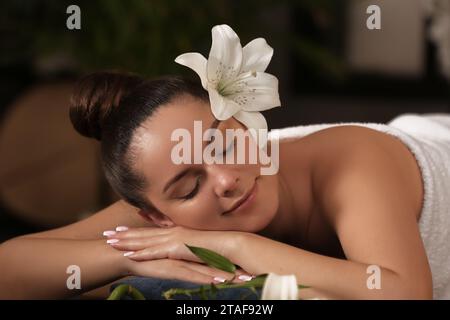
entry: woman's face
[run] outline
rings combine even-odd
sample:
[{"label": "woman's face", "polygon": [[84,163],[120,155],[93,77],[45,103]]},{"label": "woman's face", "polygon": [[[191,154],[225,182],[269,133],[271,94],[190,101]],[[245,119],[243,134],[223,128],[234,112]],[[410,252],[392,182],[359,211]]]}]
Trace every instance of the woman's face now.
[{"label": "woman's face", "polygon": [[[215,163],[207,164],[202,160],[200,164],[194,164],[194,144],[200,142],[197,147],[202,153],[209,141],[201,140],[204,132],[214,124],[224,135],[223,152],[229,152],[231,144],[225,143],[225,129],[246,129],[243,125],[233,118],[220,122],[216,121],[211,112],[209,104],[186,95],[162,107],[136,131],[131,146],[136,160],[134,169],[143,174],[148,182],[147,198],[160,212],[148,212],[147,215],[160,225],[176,225],[203,230],[236,230],[248,232],[257,232],[267,226],[275,216],[278,208],[278,175],[260,175],[260,164],[250,164],[248,160],[249,144],[247,138],[245,145],[246,164],[219,164]],[[192,139],[190,143],[192,159],[189,163],[175,164],[172,158],[172,150],[180,141],[171,141],[172,132],[180,128],[188,130]],[[201,121],[202,130],[200,135],[194,138],[194,121]],[[248,199],[242,205],[238,206],[246,197]]]}]

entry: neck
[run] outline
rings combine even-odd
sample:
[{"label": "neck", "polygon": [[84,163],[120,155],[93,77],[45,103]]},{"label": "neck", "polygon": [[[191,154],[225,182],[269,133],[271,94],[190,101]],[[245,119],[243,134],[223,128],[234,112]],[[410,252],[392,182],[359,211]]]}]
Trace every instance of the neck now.
[{"label": "neck", "polygon": [[[262,230],[258,234],[268,238],[301,246],[306,246],[308,234],[309,222],[315,207],[312,184],[310,162],[305,152],[305,156],[300,161],[297,159],[278,173],[278,189],[279,207],[272,221]],[[294,178],[289,179],[291,170],[294,170],[293,165],[296,171],[301,173]],[[288,154],[290,150],[286,149]]]},{"label": "neck", "polygon": [[258,234],[271,239],[280,240],[284,239],[288,240],[292,233],[293,227],[298,226],[298,218],[296,214],[295,206],[291,189],[288,185],[285,179],[282,175],[278,175],[278,184],[279,186],[278,191],[279,201],[280,205],[274,217],[270,223],[262,230]]}]

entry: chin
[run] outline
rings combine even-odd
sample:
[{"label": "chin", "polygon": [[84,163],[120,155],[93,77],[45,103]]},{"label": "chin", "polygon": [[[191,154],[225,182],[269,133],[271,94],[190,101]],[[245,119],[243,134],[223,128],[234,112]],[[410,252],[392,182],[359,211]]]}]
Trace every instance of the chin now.
[{"label": "chin", "polygon": [[233,230],[252,233],[256,233],[266,228],[273,220],[278,212],[279,202],[277,186],[272,176],[261,176],[257,183],[258,183],[258,191],[254,202],[251,207],[244,211],[234,213],[231,221],[232,226],[230,226]]},{"label": "chin", "polygon": [[269,204],[258,206],[261,209],[255,209],[251,211],[253,212],[248,212],[248,216],[244,216],[240,219],[241,225],[241,231],[249,232],[252,233],[256,233],[264,229],[272,222],[275,217],[276,213],[276,203],[269,203]]}]

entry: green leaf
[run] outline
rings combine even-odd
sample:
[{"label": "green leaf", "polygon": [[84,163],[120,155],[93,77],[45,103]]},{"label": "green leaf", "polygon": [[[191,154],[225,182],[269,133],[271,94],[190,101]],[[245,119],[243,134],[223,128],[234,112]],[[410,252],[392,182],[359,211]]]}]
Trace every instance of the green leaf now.
[{"label": "green leaf", "polygon": [[236,271],[236,267],[230,260],[215,252],[211,250],[204,248],[196,247],[185,244],[189,250],[193,253],[200,259],[208,265],[217,269],[228,272],[233,273]]},{"label": "green leaf", "polygon": [[249,287],[250,291],[256,295],[258,294],[258,293],[255,287],[250,287],[250,289]]},{"label": "green leaf", "polygon": [[122,285],[117,286],[111,293],[107,300],[121,300],[122,297],[127,296],[131,296],[132,299],[137,300],[145,300],[145,298],[141,292],[135,288],[131,286],[126,284],[122,284]]},{"label": "green leaf", "polygon": [[249,285],[257,287],[262,288],[265,282],[268,275],[269,274],[262,274],[257,276],[251,280],[247,282]]},{"label": "green leaf", "polygon": [[131,286],[130,285],[130,289],[129,293],[134,300],[146,300],[143,294],[137,289]]},{"label": "green leaf", "polygon": [[213,282],[212,284],[211,282],[211,295],[212,299],[216,299],[217,295],[218,289]]},{"label": "green leaf", "polygon": [[119,300],[124,296],[126,295],[129,289],[128,285],[124,284],[117,286],[111,293],[107,299],[108,300]]},{"label": "green leaf", "polygon": [[207,296],[205,292],[205,288],[203,285],[200,290],[200,296],[202,300],[208,300]]},{"label": "green leaf", "polygon": [[304,289],[311,288],[309,286],[299,285],[298,284],[298,289]]}]

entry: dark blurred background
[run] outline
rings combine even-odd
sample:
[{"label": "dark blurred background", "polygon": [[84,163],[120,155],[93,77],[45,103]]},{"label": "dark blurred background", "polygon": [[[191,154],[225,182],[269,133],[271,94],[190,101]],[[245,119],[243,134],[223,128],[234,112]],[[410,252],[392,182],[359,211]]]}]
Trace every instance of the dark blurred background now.
[{"label": "dark blurred background", "polygon": [[[107,0],[85,1],[3,0],[0,4],[0,181],[0,242],[14,236],[67,224],[87,216],[114,201],[115,197],[101,174],[97,142],[79,136],[72,128],[68,116],[68,101],[73,83],[83,73],[105,69],[116,69],[136,72],[149,77],[167,74],[181,74],[196,78],[193,72],[175,63],[173,58],[184,52],[195,51],[207,56],[211,45],[211,28],[217,24],[228,23],[240,36],[243,45],[256,37],[264,37],[274,49],[274,56],[268,70],[279,78],[282,107],[265,112],[270,128],[307,124],[357,121],[384,123],[402,113],[450,112],[449,83],[445,76],[450,77],[450,8],[448,0],[303,0],[293,1],[243,0],[192,1],[170,0]],[[381,30],[370,30],[366,27],[367,7],[376,3],[381,9]],[[81,10],[81,30],[67,30],[67,6],[77,4]]]}]

